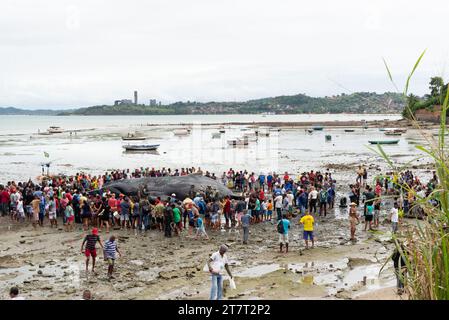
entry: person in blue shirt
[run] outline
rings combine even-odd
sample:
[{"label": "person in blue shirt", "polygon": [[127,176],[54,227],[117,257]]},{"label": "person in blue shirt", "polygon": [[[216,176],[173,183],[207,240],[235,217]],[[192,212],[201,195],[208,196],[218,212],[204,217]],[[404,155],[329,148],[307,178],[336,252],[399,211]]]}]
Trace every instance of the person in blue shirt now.
[{"label": "person in blue shirt", "polygon": [[[290,227],[290,221],[287,219],[285,214],[284,214],[277,224],[279,236],[280,251],[282,254],[283,250],[283,245],[285,244],[286,249],[285,253],[288,253],[288,242],[289,244],[288,235],[288,231]],[[280,230],[280,226],[282,223],[282,226],[283,231],[281,234]]]},{"label": "person in blue shirt", "polygon": [[201,215],[196,215],[195,217],[196,227],[197,225],[197,230],[195,239],[196,239],[197,241],[198,237],[202,237],[204,236],[206,240],[209,240],[207,233],[206,233],[204,224],[202,218],[199,216]]},{"label": "person in blue shirt", "polygon": [[306,191],[301,189],[297,198],[297,204],[300,211],[301,216],[303,216],[304,215],[307,208],[308,202],[308,195]]},{"label": "person in blue shirt", "polygon": [[268,191],[271,191],[272,189],[273,177],[270,173],[267,177]]},{"label": "person in blue shirt", "polygon": [[264,188],[265,180],[265,175],[261,174],[259,176],[259,181],[260,187],[263,191]]}]

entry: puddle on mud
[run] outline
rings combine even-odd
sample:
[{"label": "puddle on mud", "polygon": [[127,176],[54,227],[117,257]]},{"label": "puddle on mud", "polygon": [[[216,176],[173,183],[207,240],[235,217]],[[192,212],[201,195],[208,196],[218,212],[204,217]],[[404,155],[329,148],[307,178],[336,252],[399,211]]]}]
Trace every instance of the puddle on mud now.
[{"label": "puddle on mud", "polygon": [[37,265],[31,265],[27,264],[23,266],[14,268],[1,268],[0,271],[0,290],[7,290],[12,286],[17,284],[21,285],[41,281],[48,281],[50,286],[63,282],[69,283],[78,290],[80,286],[80,266],[78,262],[74,261],[57,262],[47,263],[42,269]]},{"label": "puddle on mud", "polygon": [[[313,285],[325,287],[328,295],[335,295],[343,289],[354,292],[353,296],[371,291],[393,286],[395,283],[395,278],[391,266],[387,264],[383,272],[379,275],[382,264],[377,263],[358,265],[351,267],[350,259],[345,258],[340,260],[323,262],[324,261],[315,261],[300,263],[276,264],[276,263],[251,266],[242,270],[237,270],[234,272],[236,277],[247,278],[251,278],[262,277],[280,270],[283,270],[298,274],[299,278],[295,282],[309,285]],[[367,259],[365,263],[371,263]]]}]

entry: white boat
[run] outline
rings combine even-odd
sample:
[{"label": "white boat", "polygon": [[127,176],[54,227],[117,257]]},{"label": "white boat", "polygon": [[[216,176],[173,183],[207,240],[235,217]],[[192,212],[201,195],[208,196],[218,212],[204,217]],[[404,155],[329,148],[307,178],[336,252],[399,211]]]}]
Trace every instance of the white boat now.
[{"label": "white boat", "polygon": [[52,134],[57,133],[63,133],[64,131],[61,127],[55,126],[50,126],[48,130],[47,128],[48,133]]},{"label": "white boat", "polygon": [[237,146],[248,145],[249,143],[249,141],[247,137],[242,138],[244,139],[239,138],[230,140],[227,141],[228,144],[232,146]]},{"label": "white boat", "polygon": [[188,129],[178,129],[173,131],[174,135],[179,136],[183,136],[188,135],[190,134],[190,130]]},{"label": "white boat", "polygon": [[158,144],[156,145],[124,145],[123,148],[124,148],[128,151],[147,151],[156,150],[160,145]]}]

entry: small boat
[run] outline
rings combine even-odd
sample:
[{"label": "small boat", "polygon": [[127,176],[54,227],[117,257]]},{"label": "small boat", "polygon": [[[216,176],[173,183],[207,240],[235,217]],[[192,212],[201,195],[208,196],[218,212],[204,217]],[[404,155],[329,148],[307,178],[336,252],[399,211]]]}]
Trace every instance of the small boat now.
[{"label": "small boat", "polygon": [[353,132],[356,130],[352,129],[346,129],[343,131],[348,132]]},{"label": "small boat", "polygon": [[387,130],[389,131],[385,131],[384,134],[388,136],[401,136],[402,134],[402,133],[394,131],[395,130]]},{"label": "small boat", "polygon": [[406,133],[407,131],[407,129],[394,129],[393,131],[397,133]]},{"label": "small boat", "polygon": [[331,141],[332,138],[331,135],[326,135],[325,138],[326,141]]},{"label": "small boat", "polygon": [[[441,134],[439,133],[433,133],[433,136],[438,136]],[[444,132],[444,136],[449,136],[449,134],[447,131],[445,134]]]},{"label": "small boat", "polygon": [[384,132],[382,131],[388,131],[384,128],[379,128],[379,132],[380,131]]},{"label": "small boat", "polygon": [[232,146],[248,145],[249,143],[249,141],[247,137],[242,138],[244,139],[236,138],[238,139],[228,140],[227,143]]},{"label": "small boat", "polygon": [[225,133],[225,129],[221,129],[220,128],[219,133]]},{"label": "small boat", "polygon": [[144,137],[136,136],[130,135],[132,136],[122,137],[122,140],[126,141],[139,140],[143,140],[147,139]]},{"label": "small boat", "polygon": [[174,135],[179,136],[184,136],[190,134],[190,130],[188,129],[177,129],[179,130],[175,130],[173,131]]},{"label": "small boat", "polygon": [[156,150],[160,145],[158,144],[156,145],[124,145],[123,148],[124,148],[128,151],[147,151]]},{"label": "small boat", "polygon": [[379,140],[377,141],[373,140],[369,140],[371,141],[367,141],[371,144],[386,144],[390,145],[392,144],[396,144],[400,141],[398,140]]},{"label": "small boat", "polygon": [[265,132],[255,131],[256,136],[268,137],[269,136],[269,132]]},{"label": "small boat", "polygon": [[321,126],[315,125],[317,126],[313,126],[312,129],[316,131],[322,131],[324,127],[322,126]]},{"label": "small boat", "polygon": [[61,127],[55,126],[50,126],[48,130],[47,128],[48,133],[52,134],[59,133],[63,133],[64,131]]}]

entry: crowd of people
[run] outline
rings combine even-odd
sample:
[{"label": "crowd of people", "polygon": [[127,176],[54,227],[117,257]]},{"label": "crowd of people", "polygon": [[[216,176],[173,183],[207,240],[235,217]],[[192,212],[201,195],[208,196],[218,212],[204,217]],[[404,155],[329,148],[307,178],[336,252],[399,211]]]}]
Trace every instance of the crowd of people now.
[{"label": "crowd of people", "polygon": [[[316,217],[325,217],[334,207],[336,195],[336,182],[329,171],[322,172],[313,170],[295,175],[270,173],[266,174],[230,169],[218,178],[212,173],[197,168],[167,169],[142,169],[133,170],[116,170],[97,177],[82,173],[71,176],[56,176],[43,179],[39,184],[29,181],[16,183],[12,181],[0,186],[0,213],[19,223],[30,221],[35,229],[46,224],[58,229],[58,220],[62,222],[67,233],[73,231],[75,224],[80,224],[85,232],[90,231],[83,242],[81,250],[86,256],[86,272],[92,256],[92,271],[95,273],[96,244],[99,243],[108,262],[108,278],[113,279],[112,275],[116,253],[120,254],[115,237],[111,235],[103,246],[98,233],[104,229],[108,234],[111,228],[132,230],[143,233],[152,230],[163,232],[166,237],[185,235],[197,239],[209,239],[208,233],[220,230],[241,228],[243,232],[243,244],[249,243],[249,225],[268,222],[275,224],[279,235],[280,252],[288,252],[290,222],[293,217],[299,215],[298,223],[303,225],[303,239],[308,250],[310,240],[314,248],[314,225]],[[393,198],[393,203],[387,219],[391,222],[393,234],[397,232],[400,217],[405,213],[419,209],[415,202],[430,195],[438,183],[436,173],[426,185],[410,171],[380,175],[372,179],[373,187],[368,184],[368,171],[360,166],[357,171],[355,183],[350,185],[348,214],[350,227],[351,240],[355,240],[356,227],[364,216],[364,231],[379,228],[380,212],[386,198]],[[147,176],[187,175],[192,173],[203,174],[213,179],[217,179],[242,197],[235,199],[228,197],[221,199],[207,192],[192,192],[186,199],[179,199],[174,193],[165,199],[143,196],[139,197],[111,193],[107,187],[109,182],[122,179],[132,179]],[[346,207],[346,196],[340,195],[340,207]],[[99,194],[91,191],[102,190]],[[217,276],[212,281],[219,281]]]}]

